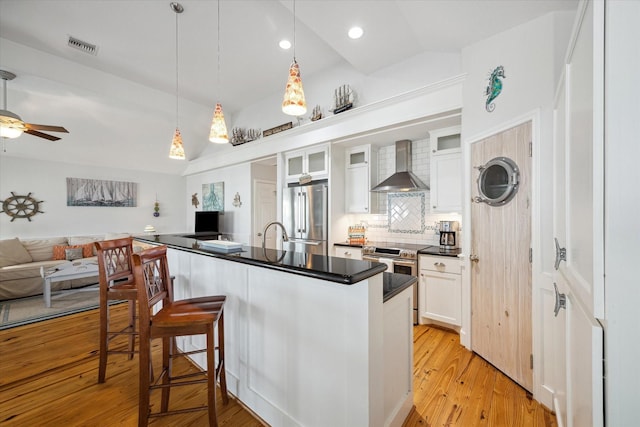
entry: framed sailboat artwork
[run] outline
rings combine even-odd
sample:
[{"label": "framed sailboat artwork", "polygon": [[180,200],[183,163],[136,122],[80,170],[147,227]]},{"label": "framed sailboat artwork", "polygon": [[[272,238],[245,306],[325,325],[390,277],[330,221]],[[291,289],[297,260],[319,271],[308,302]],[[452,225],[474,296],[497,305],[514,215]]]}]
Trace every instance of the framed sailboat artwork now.
[{"label": "framed sailboat artwork", "polygon": [[137,207],[137,183],[131,182],[88,179],[76,178],[66,178],[67,186],[67,206],[87,206],[110,207]]}]

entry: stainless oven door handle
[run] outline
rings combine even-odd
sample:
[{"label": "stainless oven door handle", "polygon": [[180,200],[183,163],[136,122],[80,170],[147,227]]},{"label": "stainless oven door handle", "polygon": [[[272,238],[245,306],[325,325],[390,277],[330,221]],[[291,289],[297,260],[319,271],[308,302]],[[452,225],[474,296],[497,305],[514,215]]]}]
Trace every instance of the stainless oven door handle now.
[{"label": "stainless oven door handle", "polygon": [[393,263],[397,265],[400,265],[407,266],[411,267],[416,265],[416,262],[414,261],[395,260],[394,261],[393,259]]}]

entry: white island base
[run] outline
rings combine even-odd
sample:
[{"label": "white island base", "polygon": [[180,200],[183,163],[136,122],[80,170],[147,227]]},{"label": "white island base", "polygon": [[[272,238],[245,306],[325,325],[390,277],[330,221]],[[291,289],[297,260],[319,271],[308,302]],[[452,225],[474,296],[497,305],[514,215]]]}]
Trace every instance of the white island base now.
[{"label": "white island base", "polygon": [[[383,304],[383,277],[381,273],[351,285],[342,284],[170,248],[168,252],[170,271],[175,278],[175,299],[222,294],[228,296],[225,308],[225,356],[228,390],[270,426],[340,426],[351,427],[400,426],[413,406],[412,375],[412,291],[410,287]],[[204,337],[198,336],[179,340],[179,346],[187,351],[204,347]],[[205,367],[205,358],[194,358],[195,363]]]}]

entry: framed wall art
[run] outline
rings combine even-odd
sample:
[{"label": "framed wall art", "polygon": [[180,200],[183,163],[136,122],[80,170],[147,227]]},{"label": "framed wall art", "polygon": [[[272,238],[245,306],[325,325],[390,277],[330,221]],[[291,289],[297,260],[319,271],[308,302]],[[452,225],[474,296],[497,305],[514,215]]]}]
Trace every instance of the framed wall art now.
[{"label": "framed wall art", "polygon": [[75,178],[67,178],[67,206],[88,206],[111,207],[137,207],[137,183],[132,182],[116,181]]},{"label": "framed wall art", "polygon": [[202,189],[202,207],[203,211],[215,211],[224,212],[224,182],[216,182],[218,183],[203,184]]}]

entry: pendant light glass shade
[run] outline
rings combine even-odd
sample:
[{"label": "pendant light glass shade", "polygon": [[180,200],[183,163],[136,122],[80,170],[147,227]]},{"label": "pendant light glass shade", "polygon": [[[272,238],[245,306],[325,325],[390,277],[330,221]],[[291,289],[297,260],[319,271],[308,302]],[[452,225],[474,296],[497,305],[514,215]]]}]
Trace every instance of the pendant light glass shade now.
[{"label": "pendant light glass shade", "polygon": [[307,107],[302,84],[299,66],[294,57],[294,59],[289,70],[289,74],[282,105],[282,111],[286,114],[296,116],[304,115],[307,111]]},{"label": "pendant light glass shade", "polygon": [[217,103],[215,107],[214,113],[211,126],[209,141],[221,144],[228,143],[229,141],[227,129],[221,104]]},{"label": "pendant light glass shade", "polygon": [[181,134],[178,128],[176,128],[174,136],[172,142],[169,155],[169,158],[182,160],[186,158],[182,140]]}]

